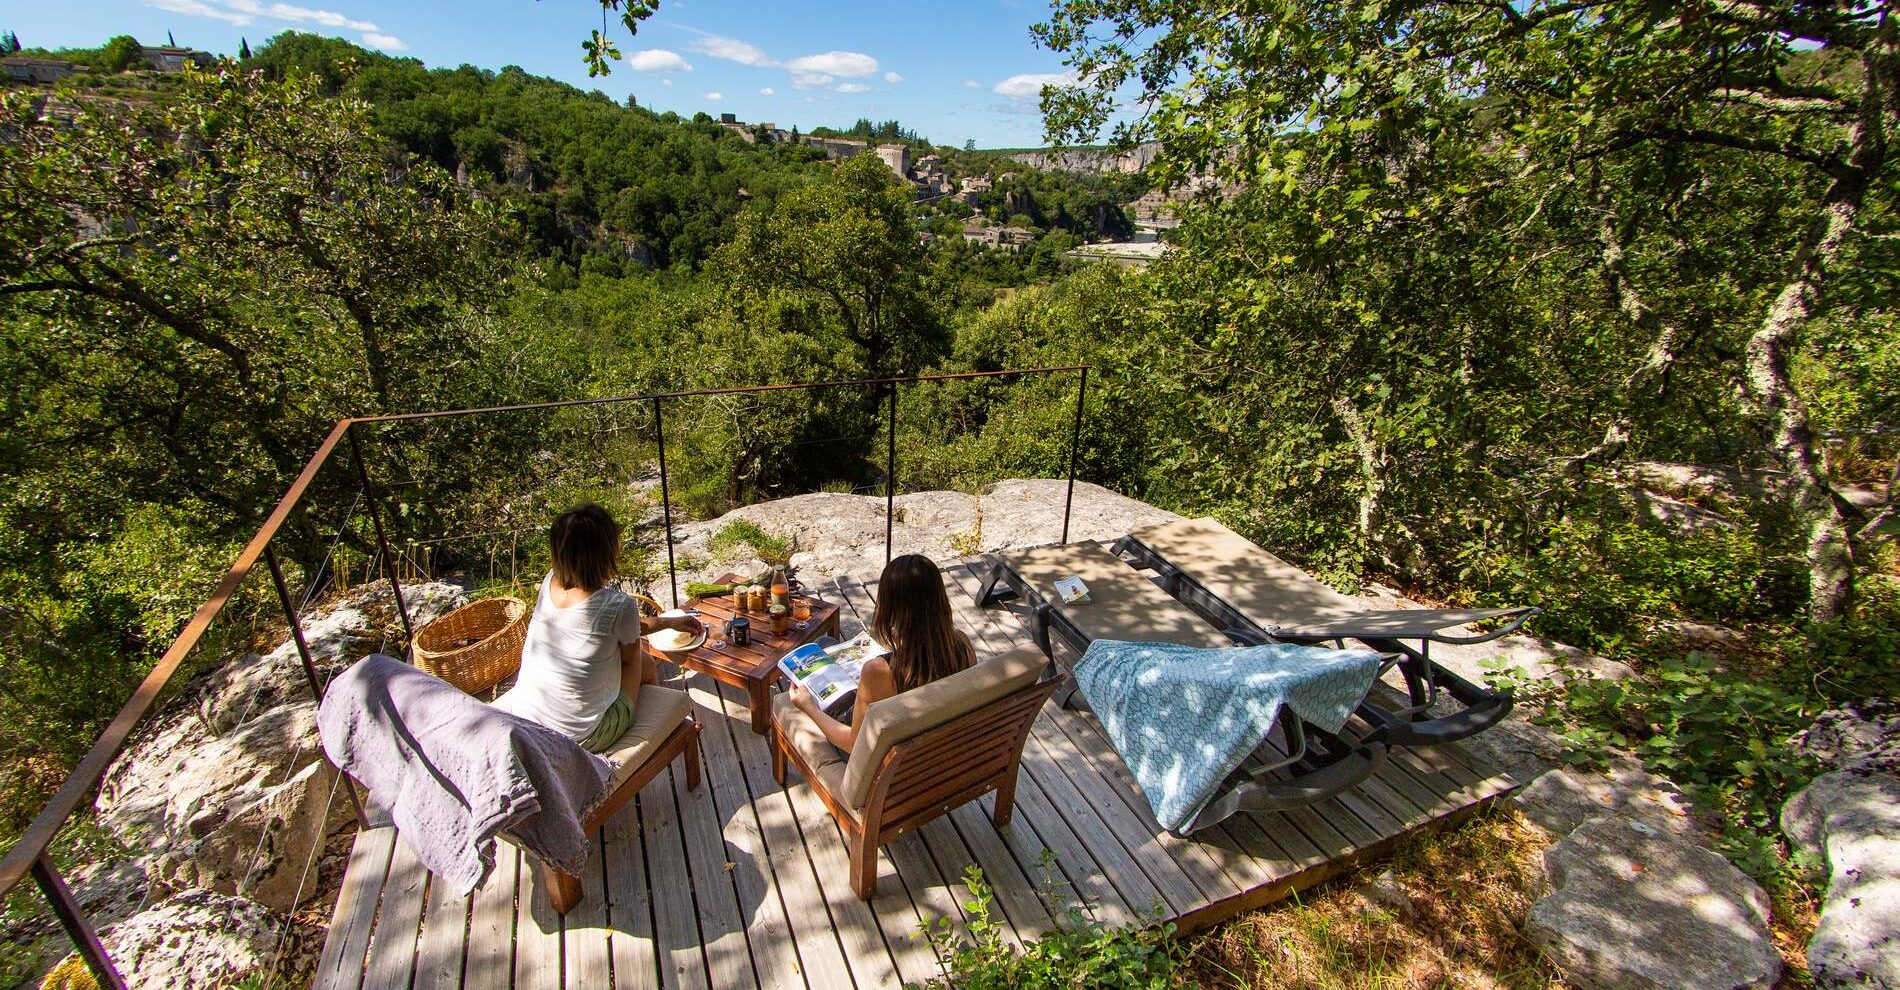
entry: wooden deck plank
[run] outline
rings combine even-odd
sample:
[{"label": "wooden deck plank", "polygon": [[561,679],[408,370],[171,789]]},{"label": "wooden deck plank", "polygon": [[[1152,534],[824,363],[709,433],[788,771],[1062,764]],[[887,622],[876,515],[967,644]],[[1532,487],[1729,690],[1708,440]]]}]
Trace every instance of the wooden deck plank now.
[{"label": "wooden deck plank", "polygon": [[[599,834],[603,849],[610,955],[616,990],[649,990],[660,985],[654,929],[652,895],[646,874],[644,844],[636,799],[607,821]],[[654,789],[650,783],[643,791]],[[465,990],[481,990],[472,986]]]},{"label": "wooden deck plank", "polygon": [[737,771],[741,773],[753,798],[753,806],[769,854],[767,862],[778,888],[787,920],[793,931],[804,978],[816,990],[851,990],[854,984],[847,960],[788,796],[771,776],[767,739],[751,732],[740,692],[730,686],[714,684],[707,686],[718,691],[723,714],[734,723],[730,733],[739,761]]},{"label": "wooden deck plank", "polygon": [[[1107,871],[1043,791],[1040,782],[1025,768],[1020,768],[1016,793],[1016,814],[1019,820],[1027,820],[1033,827],[1040,843],[1053,852],[1071,894],[1091,916],[1117,927],[1138,923],[1139,917],[1109,879]],[[1021,862],[1022,849],[1012,842]]]},{"label": "wooden deck plank", "polygon": [[1041,892],[1041,846],[1028,855],[1029,863],[1022,862],[989,817],[993,804],[993,795],[963,805],[951,811],[948,816],[983,870],[986,878],[993,886],[997,900],[1007,913],[1018,934],[1025,940],[1039,936],[1055,926]]},{"label": "wooden deck plank", "polygon": [[670,990],[707,990],[711,986],[708,967],[696,911],[673,781],[675,771],[671,766],[640,792],[638,800],[640,825],[646,854],[646,866],[652,891],[656,943],[662,986]]},{"label": "wooden deck plank", "polygon": [[355,838],[327,938],[312,985],[315,990],[355,990],[361,986],[373,927],[394,845],[394,827],[360,831]]},{"label": "wooden deck plank", "polygon": [[597,834],[582,872],[582,900],[564,917],[563,986],[571,990],[609,987],[611,983],[611,945],[608,930],[608,914],[603,847]]},{"label": "wooden deck plank", "polygon": [[457,990],[462,985],[465,946],[471,895],[454,893],[448,884],[431,876],[414,973],[414,990]]},{"label": "wooden deck plank", "polygon": [[697,914],[712,985],[723,990],[744,990],[761,986],[753,964],[733,878],[737,866],[723,836],[718,811],[703,772],[699,788],[688,790],[682,769],[672,774],[676,804],[680,813]]},{"label": "wooden deck plank", "polygon": [[[785,792],[809,856],[822,900],[828,907],[855,984],[859,986],[895,986],[902,982],[896,963],[871,905],[858,898],[850,888],[848,859],[842,833],[811,787],[797,777],[795,768],[788,773]],[[878,887],[899,882],[881,854],[878,861]]]},{"label": "wooden deck plank", "polygon": [[418,941],[425,905],[429,874],[407,842],[399,834],[395,839],[382,895],[382,905],[370,947],[364,982],[365,988],[405,988],[410,986],[418,954]]},{"label": "wooden deck plank", "polygon": [[884,853],[896,869],[923,925],[932,931],[962,941],[967,941],[968,935],[961,901],[953,894],[953,885],[940,874],[920,834],[909,831],[887,846]]},{"label": "wooden deck plank", "polygon": [[513,941],[515,918],[515,899],[518,888],[519,850],[508,842],[496,842],[495,865],[484,883],[474,891],[465,968],[465,986],[472,988],[508,988],[513,982]]},{"label": "wooden deck plank", "polygon": [[561,990],[563,975],[563,920],[553,909],[533,857],[523,853],[520,861],[516,902],[516,940],[514,990]]},{"label": "wooden deck plank", "polygon": [[[1171,912],[1180,913],[1202,902],[1204,895],[1179,864],[1161,846],[1154,830],[1105,787],[1091,766],[1077,753],[1072,742],[1050,722],[1047,707],[1032,730],[1024,761],[1051,794],[1070,808],[1099,861],[1133,863],[1135,872],[1116,871],[1117,879],[1143,876]],[[1125,883],[1119,888],[1131,903],[1140,903],[1140,890]],[[1100,845],[1104,838],[1121,846],[1124,854],[1118,855]]]},{"label": "wooden deck plank", "polygon": [[749,726],[727,715],[718,692],[705,686],[717,683],[702,675],[695,675],[690,684],[695,701],[706,713],[700,747],[706,767],[704,786],[710,791],[718,820],[724,823],[721,834],[734,864],[731,874],[757,981],[762,990],[786,990],[805,987],[797,947],[789,924],[763,831],[731,735],[734,730],[750,732]]},{"label": "wooden deck plank", "polygon": [[1237,892],[1243,884],[1228,871],[1239,866],[1226,851],[1210,844],[1174,836],[1160,827],[1132,775],[1091,715],[1049,708],[1043,713],[1068,736],[1074,747],[1097,773],[1111,795],[1122,801],[1145,828],[1152,831],[1155,843],[1169,856],[1175,858],[1208,898],[1217,900]]},{"label": "wooden deck plank", "polygon": [[[975,897],[965,881],[971,866],[982,867],[949,819],[940,817],[925,823],[917,831],[940,876],[959,905],[968,905]],[[1023,938],[1017,931],[1006,910],[993,901],[990,920],[1006,943],[1017,950],[1023,947]],[[965,914],[966,925],[976,920],[966,909]]]}]

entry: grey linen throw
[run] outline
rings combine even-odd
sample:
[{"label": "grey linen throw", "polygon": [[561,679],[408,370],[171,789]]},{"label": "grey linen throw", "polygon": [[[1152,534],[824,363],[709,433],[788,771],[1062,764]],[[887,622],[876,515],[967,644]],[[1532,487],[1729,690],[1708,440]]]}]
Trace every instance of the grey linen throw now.
[{"label": "grey linen throw", "polygon": [[329,760],[369,789],[367,828],[394,824],[423,864],[460,894],[479,886],[495,862],[495,837],[505,830],[523,847],[570,874],[579,874],[588,852],[581,814],[598,799],[612,771],[609,763],[553,730],[499,711],[433,676],[392,657],[376,653],[354,664],[328,687],[318,714],[319,735]]}]

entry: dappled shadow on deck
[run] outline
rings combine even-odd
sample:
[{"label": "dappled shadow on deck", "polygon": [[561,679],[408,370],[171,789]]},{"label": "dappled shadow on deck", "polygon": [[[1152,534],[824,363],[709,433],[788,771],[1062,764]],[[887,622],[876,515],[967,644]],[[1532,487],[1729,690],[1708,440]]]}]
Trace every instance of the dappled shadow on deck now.
[{"label": "dappled shadow on deck", "polygon": [[[938,958],[917,928],[942,917],[960,929],[966,920],[964,870],[976,864],[995,889],[995,916],[1009,942],[1032,938],[1056,923],[1045,890],[1082,902],[1097,917],[1116,925],[1167,919],[1194,930],[1316,883],[1383,851],[1410,832],[1465,813],[1509,790],[1511,783],[1454,746],[1419,752],[1398,750],[1373,779],[1347,795],[1292,812],[1244,814],[1186,840],[1163,833],[1093,716],[1047,706],[1040,715],[1026,749],[1014,821],[1000,830],[989,822],[990,796],[963,807],[884,848],[875,899],[862,902],[849,891],[843,838],[813,791],[799,782],[782,789],[771,778],[767,739],[750,731],[741,693],[694,675],[686,680],[706,728],[701,741],[705,775],[700,788],[688,791],[678,766],[654,780],[602,830],[584,875],[585,898],[564,920],[553,912],[528,860],[504,842],[491,878],[470,897],[452,896],[429,876],[390,828],[359,833],[320,965],[318,988],[572,988],[893,987],[939,974]],[[1028,632],[1010,609],[975,609],[976,570],[967,561],[946,568],[959,622],[985,656],[1027,644]],[[847,636],[869,618],[875,587],[867,577],[844,577],[817,591],[844,601]]]}]

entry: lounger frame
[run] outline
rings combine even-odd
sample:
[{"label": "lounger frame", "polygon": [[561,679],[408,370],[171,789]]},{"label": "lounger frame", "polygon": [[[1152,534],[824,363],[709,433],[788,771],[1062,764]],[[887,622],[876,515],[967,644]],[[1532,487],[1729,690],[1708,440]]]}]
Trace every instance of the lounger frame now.
[{"label": "lounger frame", "polygon": [[[1353,639],[1374,649],[1404,658],[1397,666],[1406,684],[1409,706],[1394,712],[1368,702],[1360,708],[1359,715],[1378,728],[1380,737],[1392,744],[1414,746],[1438,745],[1466,738],[1499,722],[1510,713],[1515,702],[1511,691],[1491,691],[1430,660],[1430,643],[1474,644],[1492,641],[1514,632],[1542,610],[1533,606],[1520,607],[1503,616],[1505,623],[1495,630],[1466,635],[1442,634],[1421,635],[1415,648],[1399,638],[1337,634],[1302,636],[1263,626],[1214,593],[1133,534],[1116,540],[1110,551],[1129,560],[1137,569],[1151,569],[1161,578],[1162,588],[1235,639],[1252,643],[1287,642],[1309,645]],[[1433,717],[1428,713],[1438,700],[1440,689],[1464,706],[1452,715]]]},{"label": "lounger frame", "polygon": [[[1183,837],[1217,823],[1238,812],[1286,810],[1317,803],[1357,786],[1377,770],[1387,757],[1387,746],[1382,739],[1355,741],[1311,727],[1288,711],[1275,720],[1286,740],[1288,756],[1235,771],[1219,796],[1208,802],[1188,825],[1174,833]],[[1053,649],[1052,632],[1079,653],[1085,651],[1092,639],[1012,568],[1003,556],[986,557],[987,572],[976,599],[980,607],[988,607],[1014,596],[1030,610],[1032,638],[1051,663],[1061,668]],[[1261,641],[1242,627],[1228,626],[1222,631],[1239,646],[1257,645]],[[1071,670],[1057,702],[1065,707],[1075,707],[1077,687]],[[1308,768],[1285,781],[1270,778],[1271,773],[1295,766]],[[1385,658],[1387,666],[1402,659],[1394,654]]]}]

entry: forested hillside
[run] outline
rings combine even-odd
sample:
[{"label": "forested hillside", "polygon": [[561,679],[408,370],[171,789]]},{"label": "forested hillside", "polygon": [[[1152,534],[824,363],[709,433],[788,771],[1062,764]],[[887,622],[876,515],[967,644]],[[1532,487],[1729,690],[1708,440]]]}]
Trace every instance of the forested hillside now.
[{"label": "forested hillside", "polygon": [[[1121,136],[1160,144],[1149,175],[1134,179],[1035,172],[963,149],[936,149],[959,175],[1015,170],[979,208],[1047,230],[1024,253],[972,252],[955,233],[959,209],[919,206],[875,156],[832,162],[798,144],[749,143],[721,125],[617,104],[517,70],[437,69],[300,34],[137,101],[62,90],[67,116],[43,114],[45,91],[7,90],[0,129],[0,319],[8,424],[0,449],[0,729],[9,827],[60,777],[338,416],[678,389],[1087,362],[1094,367],[1080,457],[1081,476],[1182,513],[1209,513],[1344,587],[1382,579],[1430,601],[1543,605],[1543,633],[1635,664],[1629,683],[1525,686],[1587,754],[1623,746],[1671,773],[1727,818],[1729,850],[1761,874],[1785,865],[1767,825],[1780,798],[1814,771],[1785,742],[1827,704],[1891,689],[1900,634],[1892,501],[1900,358],[1892,311],[1895,165],[1868,130],[1894,126],[1853,24],[1812,53],[1788,44],[1807,23],[1660,19],[1653,4],[1612,5],[1603,19],[1566,16],[1575,5],[1423,5],[1402,28],[1322,3],[1285,3],[1235,38],[1192,3],[1059,3],[1043,41],[1097,68],[1099,87],[1051,94],[1050,126],[1081,142],[1104,118],[1097,104],[1126,82],[1159,108]],[[647,472],[649,422],[595,414],[490,418],[384,435],[401,536],[539,531],[549,510],[584,495],[633,510],[628,486]],[[781,493],[880,485],[883,407],[872,394],[684,403],[668,430],[679,511],[704,517]],[[899,410],[902,491],[1065,471],[1072,379],[907,390]],[[1186,207],[1178,252],[1142,272],[1066,264],[1059,253],[1144,188],[1219,179]],[[353,479],[338,475],[295,523],[305,568],[346,515]],[[1739,483],[1696,488],[1654,481],[1657,464],[1699,464]],[[1682,632],[1691,623],[1733,631],[1741,644],[1718,657]],[[1150,50],[1094,46],[1101,28],[1165,39]]]}]

